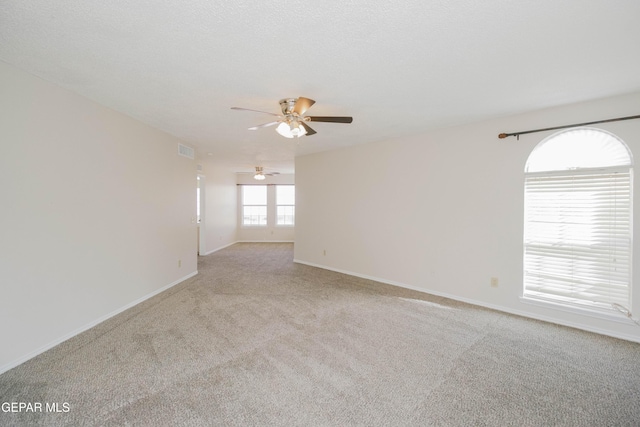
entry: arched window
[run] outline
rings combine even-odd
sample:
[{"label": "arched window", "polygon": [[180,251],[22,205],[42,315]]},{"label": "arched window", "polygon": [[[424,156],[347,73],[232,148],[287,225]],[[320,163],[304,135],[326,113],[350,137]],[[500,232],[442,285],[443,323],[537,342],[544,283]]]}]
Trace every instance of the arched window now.
[{"label": "arched window", "polygon": [[625,143],[610,132],[592,128],[576,128],[559,132],[540,142],[529,156],[525,169],[524,268],[524,298],[599,311],[614,310],[614,304],[630,307],[631,257],[632,156]]}]

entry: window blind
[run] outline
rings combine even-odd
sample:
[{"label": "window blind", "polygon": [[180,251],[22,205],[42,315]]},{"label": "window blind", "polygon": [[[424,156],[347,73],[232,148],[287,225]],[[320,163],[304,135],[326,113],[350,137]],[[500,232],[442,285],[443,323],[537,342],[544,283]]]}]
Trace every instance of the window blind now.
[{"label": "window blind", "polygon": [[276,225],[294,225],[295,221],[295,185],[276,185]]},{"label": "window blind", "polygon": [[243,215],[242,224],[246,226],[267,226],[267,187],[264,185],[248,185],[242,187],[242,205]]},{"label": "window blind", "polygon": [[631,267],[631,173],[629,167],[600,171],[549,172],[525,175],[524,281],[524,297],[571,305],[600,309],[611,309],[613,303],[629,306]]}]

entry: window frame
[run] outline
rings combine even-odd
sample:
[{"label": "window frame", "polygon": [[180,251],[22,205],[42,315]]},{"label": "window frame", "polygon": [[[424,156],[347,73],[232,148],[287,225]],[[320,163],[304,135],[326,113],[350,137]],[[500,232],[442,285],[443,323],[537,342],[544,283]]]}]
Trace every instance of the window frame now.
[{"label": "window frame", "polygon": [[[275,227],[295,227],[295,184],[275,184]],[[293,204],[278,204],[278,187],[293,187],[294,193],[293,195],[294,199]],[[280,223],[279,207],[290,208],[294,209],[292,215],[282,215],[285,216],[289,216],[293,219],[291,223]]]},{"label": "window frame", "polygon": [[[523,282],[520,300],[526,303],[610,319],[620,319],[620,312],[613,304],[618,304],[628,309],[632,303],[633,225],[633,158],[627,145],[614,134],[600,129],[583,127],[558,132],[542,140],[530,153],[525,168],[524,190],[523,245]],[[612,178],[618,173],[628,174],[628,178],[624,177],[625,187],[628,191],[628,197],[623,200],[624,210],[619,217],[617,211],[613,216],[617,227],[617,218],[621,217],[623,228],[627,230],[622,239],[628,244],[622,252],[628,256],[622,268],[627,270],[624,279],[626,286],[626,301],[598,302],[599,294],[592,298],[590,303],[585,296],[589,293],[584,291],[574,292],[581,297],[572,300],[569,295],[561,296],[559,290],[571,280],[562,283],[562,279],[550,278],[547,293],[540,291],[545,285],[547,279],[532,279],[531,270],[542,276],[546,272],[551,275],[567,267],[553,265],[549,271],[542,268],[532,269],[530,264],[533,257],[531,247],[537,244],[542,246],[544,232],[538,231],[536,242],[531,243],[531,229],[537,226],[531,218],[531,182],[537,178],[549,177],[552,183],[566,177],[578,177],[589,184],[587,177],[592,176],[591,186],[603,176],[609,176],[607,183],[616,182],[617,178]],[[529,162],[538,148],[547,143],[553,143],[553,139],[566,132],[585,129],[603,133],[616,140],[628,153],[628,164],[597,167],[573,168],[528,172]],[[570,258],[562,259],[562,255],[552,255],[557,250],[561,253],[568,247],[582,248],[579,243],[568,244],[563,230],[563,235],[545,242],[547,246],[562,245],[558,248],[537,250],[542,254],[540,264],[552,263],[571,265],[569,269],[573,273],[582,269],[581,264],[595,262],[590,268],[605,265],[611,268],[610,263],[600,262],[607,257],[603,254],[600,259],[594,261],[589,254],[582,256],[572,253]],[[606,202],[597,201],[592,203],[585,212],[595,216],[600,208],[607,206]],[[571,193],[569,185],[565,190],[564,183],[553,186],[554,196]],[[547,224],[551,229],[555,226],[560,227],[570,227],[571,223],[564,220],[552,220]],[[589,231],[603,220],[599,219],[584,223]],[[592,286],[585,286],[585,289],[603,290],[607,288],[598,282]],[[617,240],[617,231],[607,230],[607,239]],[[586,277],[595,282],[604,274],[597,272]],[[570,206],[568,213],[582,213],[582,210],[574,210]],[[606,194],[613,194],[613,188],[608,184]],[[590,243],[589,250],[601,247]],[[544,202],[536,206],[539,210],[544,208]],[[552,199],[547,199],[547,207]],[[549,258],[544,260],[545,252]]]},{"label": "window frame", "polygon": [[[245,185],[241,186],[241,223],[242,227],[255,228],[264,228],[268,227],[268,221],[269,217],[268,212],[268,194],[267,185],[261,184],[263,185]],[[264,194],[265,204],[245,204],[245,187],[264,187]],[[246,223],[247,214],[245,212],[245,208],[264,208],[264,215],[260,214],[256,215],[254,214],[250,214],[249,217],[258,216],[258,223]],[[261,220],[264,219],[264,222]]]}]

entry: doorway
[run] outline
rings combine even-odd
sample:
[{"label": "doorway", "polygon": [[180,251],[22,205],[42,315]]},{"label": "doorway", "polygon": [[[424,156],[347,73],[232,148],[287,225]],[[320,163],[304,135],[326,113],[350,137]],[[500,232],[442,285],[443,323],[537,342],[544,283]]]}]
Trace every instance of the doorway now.
[{"label": "doorway", "polygon": [[205,219],[206,211],[206,193],[205,176],[198,174],[197,177],[196,202],[196,206],[197,236],[197,251],[198,255],[206,254],[206,241],[205,237],[206,233]]}]

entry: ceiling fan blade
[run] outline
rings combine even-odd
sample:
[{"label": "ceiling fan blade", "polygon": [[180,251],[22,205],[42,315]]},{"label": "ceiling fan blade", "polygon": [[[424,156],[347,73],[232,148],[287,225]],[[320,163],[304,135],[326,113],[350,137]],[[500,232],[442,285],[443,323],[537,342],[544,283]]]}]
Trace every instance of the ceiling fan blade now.
[{"label": "ceiling fan blade", "polygon": [[299,115],[303,115],[315,102],[315,101],[307,98],[301,97],[300,97],[296,100],[293,112],[298,114]]},{"label": "ceiling fan blade", "polygon": [[279,121],[273,121],[275,122],[271,122],[255,126],[247,128],[250,130],[255,130],[275,125],[281,122]]},{"label": "ceiling fan blade", "polygon": [[318,133],[306,124],[304,122],[300,121],[299,123],[305,128],[306,132],[305,136],[310,136],[315,134]]},{"label": "ceiling fan blade", "polygon": [[348,117],[344,116],[340,117],[332,116],[306,116],[305,118],[309,120],[310,121],[321,122],[344,123],[352,123],[353,119],[352,117]]},{"label": "ceiling fan blade", "polygon": [[232,107],[230,108],[236,110],[249,111],[261,113],[268,114],[275,116],[280,117],[282,117],[278,114],[257,110],[250,109],[238,107]]}]

